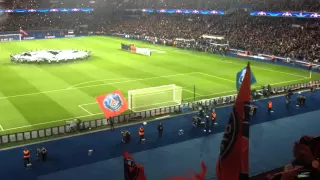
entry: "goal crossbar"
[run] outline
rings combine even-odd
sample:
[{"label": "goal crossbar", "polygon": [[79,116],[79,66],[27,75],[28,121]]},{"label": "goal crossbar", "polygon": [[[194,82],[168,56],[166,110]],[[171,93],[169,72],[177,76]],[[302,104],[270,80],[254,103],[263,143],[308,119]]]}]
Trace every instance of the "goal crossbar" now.
[{"label": "goal crossbar", "polygon": [[171,85],[165,85],[153,87],[139,89],[133,90],[129,90],[128,93],[130,93],[140,91],[148,90],[162,88],[166,87],[170,87],[170,86],[174,87],[177,85],[173,84],[169,84]]}]

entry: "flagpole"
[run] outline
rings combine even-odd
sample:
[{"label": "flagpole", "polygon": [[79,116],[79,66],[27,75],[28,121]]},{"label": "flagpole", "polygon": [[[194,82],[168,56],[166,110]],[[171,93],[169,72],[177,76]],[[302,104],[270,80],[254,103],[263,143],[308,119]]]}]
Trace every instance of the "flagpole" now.
[{"label": "flagpole", "polygon": [[194,102],[196,98],[196,88],[194,84]]}]

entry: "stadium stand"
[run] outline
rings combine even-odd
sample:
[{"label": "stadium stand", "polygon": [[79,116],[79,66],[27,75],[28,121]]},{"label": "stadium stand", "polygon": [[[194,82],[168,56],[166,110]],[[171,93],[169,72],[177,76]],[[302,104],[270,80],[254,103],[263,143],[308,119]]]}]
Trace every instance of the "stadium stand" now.
[{"label": "stadium stand", "polygon": [[[280,1],[276,0],[266,1],[255,0],[229,1],[222,0],[214,1],[204,0],[200,1],[192,0],[163,0],[159,1],[147,0],[134,1],[130,0],[119,1],[115,0],[110,1],[60,0],[45,1],[35,0],[17,0],[0,2],[2,9],[15,9],[58,8],[74,8],[91,7],[95,8],[95,13],[46,13],[0,14],[0,32],[17,31],[21,28],[27,31],[32,30],[75,29],[75,33],[82,33],[81,25],[88,25],[86,31],[102,32],[106,34],[117,33],[150,36],[171,40],[176,38],[193,39],[200,43],[202,34],[211,34],[225,36],[229,42],[230,47],[256,53],[262,53],[316,62],[320,61],[320,19],[308,19],[261,17],[250,16],[248,12],[241,9],[234,10],[226,15],[222,16],[154,14],[126,11],[126,9],[133,9],[152,8],[156,9],[167,8],[187,9],[188,8],[229,10],[234,6],[249,7],[253,10],[284,10],[319,12],[320,8],[319,0],[292,0]],[[85,157],[84,162],[72,161],[71,156],[67,155],[65,160],[51,163],[43,168],[43,173],[38,169],[38,175],[46,176],[50,173],[56,173],[53,177],[58,178],[63,175],[57,173],[61,170],[55,165],[61,165],[63,170],[77,167],[81,165],[98,162],[99,158],[92,159]],[[312,100],[313,110],[318,111],[319,96]],[[95,145],[90,142],[85,148],[89,149],[93,144],[98,148],[108,148],[104,145]],[[25,175],[31,179],[36,176],[22,173],[14,177],[21,178]],[[105,156],[115,158],[119,156],[119,152],[113,152]],[[310,111],[302,108],[301,112],[290,112],[294,114],[302,114]],[[65,152],[57,149],[56,154],[63,157]],[[10,163],[10,170],[15,171],[16,163]],[[254,175],[263,171],[264,167],[260,164],[259,168]],[[8,176],[12,175],[2,168],[0,172]],[[261,115],[261,122],[269,120],[265,115]],[[181,140],[166,140],[165,145]],[[187,139],[194,139],[199,134],[192,134]],[[56,144],[51,142],[46,144],[54,149]],[[140,148],[130,147],[133,151],[140,152]],[[277,164],[270,163],[270,168],[277,168]],[[304,129],[305,133],[317,132],[313,129],[309,131]],[[56,142],[66,145],[68,140]],[[1,156],[12,155],[12,152],[7,152]],[[112,144],[117,137],[112,134]],[[79,169],[72,173],[82,173]],[[71,149],[65,151],[72,155]],[[221,126],[216,133],[222,132]],[[304,124],[296,120],[296,124]],[[261,147],[257,147],[263,155]],[[161,144],[155,143],[158,148]],[[122,149],[118,145],[117,150]],[[171,133],[177,132],[173,129]],[[314,125],[318,124],[314,120]],[[273,116],[272,120],[277,119]],[[263,159],[266,164],[268,161]],[[259,106],[265,106],[258,103]]]},{"label": "stadium stand", "polygon": [[256,17],[249,16],[247,12],[238,12],[225,16],[203,17],[193,16],[173,17],[169,15],[152,15],[136,19],[123,20],[117,23],[112,23],[111,30],[121,33],[136,34],[159,37],[168,39],[179,38],[194,39],[199,37],[203,34],[213,34],[225,36],[229,41],[231,47],[244,50],[248,50],[257,53],[263,53],[300,59],[309,60],[319,60],[320,46],[318,42],[320,37],[318,36],[319,30],[318,20],[299,20],[288,18]]}]

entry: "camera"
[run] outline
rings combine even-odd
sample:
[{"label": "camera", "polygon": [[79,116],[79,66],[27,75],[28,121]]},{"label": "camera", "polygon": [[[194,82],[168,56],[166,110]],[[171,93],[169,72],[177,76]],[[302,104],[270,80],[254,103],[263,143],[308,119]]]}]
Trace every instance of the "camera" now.
[{"label": "camera", "polygon": [[303,96],[301,95],[297,97],[297,105],[305,105],[306,98]]}]

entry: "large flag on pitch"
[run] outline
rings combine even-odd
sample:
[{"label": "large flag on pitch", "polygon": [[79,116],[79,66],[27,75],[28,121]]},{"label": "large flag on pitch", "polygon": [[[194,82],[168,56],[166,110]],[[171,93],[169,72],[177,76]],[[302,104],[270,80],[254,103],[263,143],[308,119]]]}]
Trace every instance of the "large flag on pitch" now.
[{"label": "large flag on pitch", "polygon": [[233,107],[228,124],[226,125],[224,135],[221,142],[220,153],[216,168],[218,180],[248,180],[248,160],[249,138],[249,117],[250,89],[251,80],[250,75],[251,74],[250,65],[248,64],[244,78],[234,106]]},{"label": "large flag on pitch", "polygon": [[25,36],[29,36],[27,35],[29,34],[20,28],[20,31],[19,32]]},{"label": "large flag on pitch", "polygon": [[120,90],[119,90],[114,91],[114,92],[96,97],[96,101],[98,102],[101,109],[107,118],[113,117],[118,115],[124,112],[128,109],[128,104],[126,100],[123,96]]},{"label": "large flag on pitch", "polygon": [[[241,71],[237,73],[236,80],[236,87],[238,91],[240,87],[243,82],[245,74],[246,74],[247,68],[246,66],[245,68],[241,70]],[[256,79],[252,71],[251,71],[250,75],[251,74],[250,78],[251,76],[251,83],[250,85],[254,84],[255,82],[256,84]]]},{"label": "large flag on pitch", "polygon": [[123,157],[124,163],[124,179],[127,180],[146,180],[146,177],[144,171],[144,167],[138,164],[136,164],[133,158],[128,152],[124,151]]},{"label": "large flag on pitch", "polygon": [[207,169],[205,163],[203,162],[201,163],[202,171],[198,174],[196,174],[190,178],[176,177],[170,178],[166,180],[205,180],[205,177]]}]

